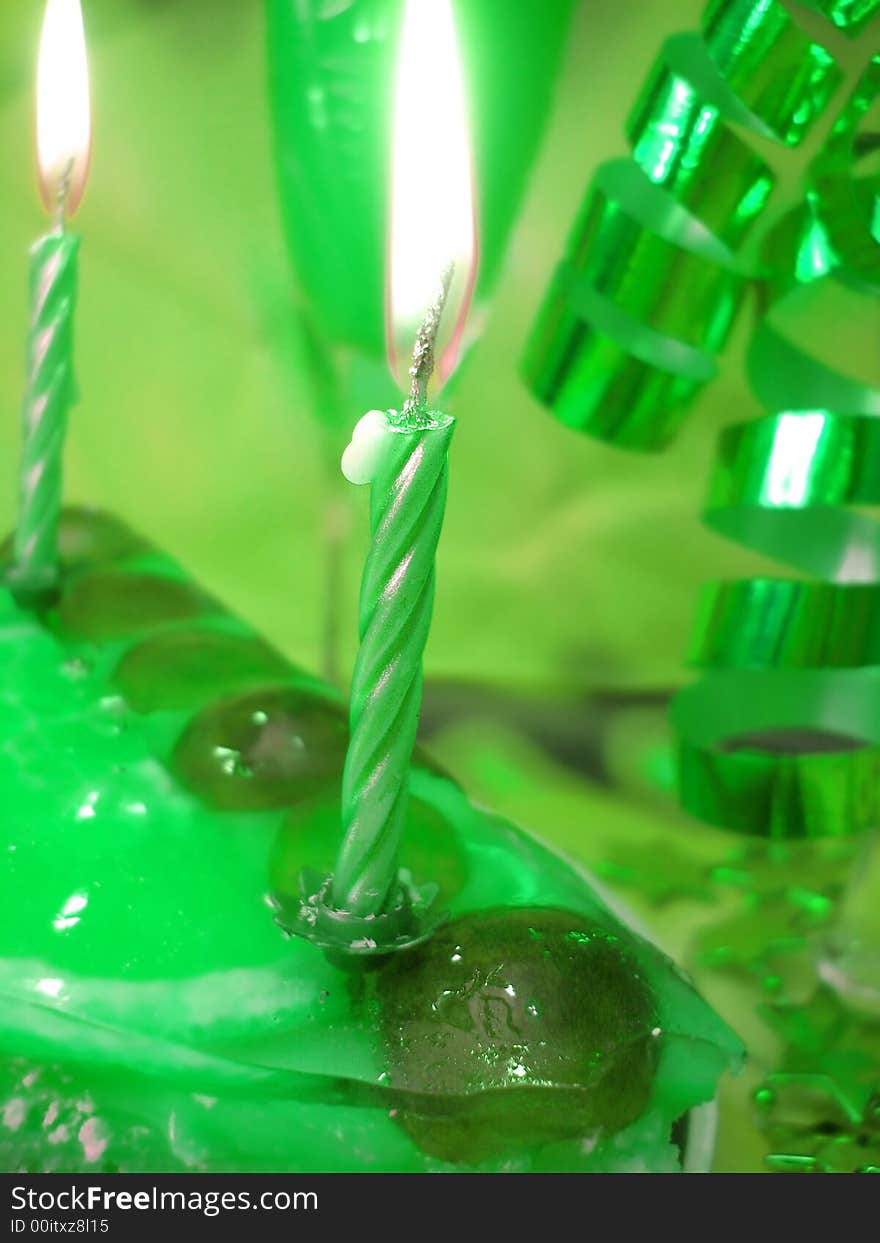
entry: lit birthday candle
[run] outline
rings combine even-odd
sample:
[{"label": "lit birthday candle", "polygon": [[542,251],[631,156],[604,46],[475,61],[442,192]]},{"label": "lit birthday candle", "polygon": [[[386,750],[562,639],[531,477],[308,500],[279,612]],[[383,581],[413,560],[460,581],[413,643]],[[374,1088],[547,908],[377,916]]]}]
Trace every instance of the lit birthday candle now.
[{"label": "lit birthday candle", "polygon": [[19,507],[10,584],[24,602],[50,597],[57,579],[57,535],[62,489],[62,461],[68,409],[74,397],[72,333],[77,281],[78,237],[65,230],[65,219],[76,211],[84,190],[90,151],[90,111],[85,41],[79,0],[47,0],[40,47],[37,86],[37,152],[40,187],[44,203],[55,219],[52,230],[33,245],[30,257],[30,327],[27,349],[27,376],[22,418],[22,449],[19,486]]},{"label": "lit birthday candle", "polygon": [[448,476],[447,457],[455,420],[433,407],[429,387],[442,384],[454,367],[476,268],[476,240],[471,173],[462,82],[449,0],[409,0],[405,10],[396,87],[387,332],[389,360],[398,379],[405,374],[401,341],[416,342],[407,379],[409,393],[400,411],[370,411],[358,424],[343,458],[343,471],[351,482],[372,484],[371,542],[362,582],[359,619],[360,646],[351,685],[350,738],[342,785],[343,840],[334,872],[317,893],[308,894],[303,910],[306,934],[328,945],[365,953],[410,943],[426,931],[419,909],[427,899],[397,874],[398,853],[407,818],[409,770],[422,699],[422,661],[433,607],[436,551],[444,514]]}]

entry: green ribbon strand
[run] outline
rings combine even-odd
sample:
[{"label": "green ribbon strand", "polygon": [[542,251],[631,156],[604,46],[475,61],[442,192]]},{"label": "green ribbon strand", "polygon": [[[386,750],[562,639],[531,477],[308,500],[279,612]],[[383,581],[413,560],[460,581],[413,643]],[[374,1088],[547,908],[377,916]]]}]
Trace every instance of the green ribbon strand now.
[{"label": "green ribbon strand", "polygon": [[[632,156],[598,168],[535,325],[525,359],[526,381],[562,422],[623,447],[660,450],[673,438],[693,397],[710,381],[748,284],[757,284],[763,306],[747,352],[750,385],[769,414],[731,427],[722,436],[704,519],[715,531],[799,572],[801,580],[762,577],[710,585],[701,599],[690,657],[703,677],[677,697],[672,714],[679,738],[681,802],[695,816],[750,834],[790,837],[848,834],[880,820],[880,528],[864,507],[880,504],[880,392],[858,374],[857,349],[833,363],[792,329],[807,294],[824,322],[834,323],[844,288],[850,313],[866,324],[879,313],[880,261],[877,177],[864,167],[876,153],[880,125],[871,121],[880,86],[880,56],[870,62],[809,166],[803,201],[768,230],[749,269],[775,177],[760,154],[762,143],[797,148],[828,109],[845,76],[831,55],[779,0],[710,0],[698,31],[673,35],[665,44],[626,125]],[[847,36],[859,36],[880,12],[880,0],[814,0],[808,7]],[[828,45],[841,47],[829,26]]]},{"label": "green ribbon strand", "polygon": [[[743,247],[764,211],[775,179],[770,168],[748,139],[753,137],[788,147],[798,147],[824,112],[843,75],[829,53],[805,33],[780,0],[713,0],[705,12],[700,31],[673,35],[663,47],[626,126],[632,157],[602,165],[597,171],[534,326],[524,359],[525,381],[561,422],[609,442],[643,451],[658,451],[672,441],[692,400],[717,374],[717,356],[724,346],[748,286]],[[867,19],[867,4],[822,5],[835,23],[848,28]]]},{"label": "green ribbon strand", "polygon": [[880,818],[880,523],[864,508],[880,505],[880,390],[828,364],[786,336],[783,312],[807,291],[820,300],[842,285],[859,300],[860,313],[880,323],[880,249],[877,244],[878,178],[859,171],[860,157],[871,152],[874,136],[867,121],[880,92],[880,59],[873,59],[810,171],[806,206],[788,215],[770,239],[769,305],[753,336],[748,362],[751,385],[765,403],[783,411],[729,427],[722,436],[704,519],[719,533],[809,576],[810,580],[759,578],[711,584],[702,595],[690,657],[706,676],[678,697],[672,715],[680,736],[680,788],[683,805],[696,816],[744,832],[775,837],[809,837],[847,834],[875,826]]}]

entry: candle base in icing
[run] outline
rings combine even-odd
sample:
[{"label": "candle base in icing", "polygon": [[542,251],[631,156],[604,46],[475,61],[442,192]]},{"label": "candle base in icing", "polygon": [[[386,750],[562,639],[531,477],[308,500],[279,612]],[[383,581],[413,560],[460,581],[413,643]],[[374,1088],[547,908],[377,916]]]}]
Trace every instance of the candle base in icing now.
[{"label": "candle base in icing", "polygon": [[7,916],[0,939],[0,1160],[7,1169],[109,1171],[674,1170],[682,1167],[671,1133],[675,1121],[715,1094],[718,1076],[741,1058],[741,1045],[664,956],[614,916],[577,869],[507,822],[473,806],[453,781],[416,756],[401,862],[420,885],[432,881],[450,921],[434,938],[365,975],[337,970],[314,945],[279,930],[273,896],[296,902],[304,868],[327,875],[338,847],[340,781],[346,741],[344,705],[330,688],[289,664],[188,580],[179,567],[110,520],[72,511],[61,521],[62,591],[56,606],[37,616],[0,590],[0,648],[6,656],[0,774],[6,853],[0,895]]}]

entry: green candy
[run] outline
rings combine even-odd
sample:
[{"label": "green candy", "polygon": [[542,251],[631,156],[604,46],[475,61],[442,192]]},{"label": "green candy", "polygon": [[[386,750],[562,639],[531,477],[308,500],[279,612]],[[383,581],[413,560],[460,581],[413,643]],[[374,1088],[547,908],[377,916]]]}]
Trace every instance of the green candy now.
[{"label": "green candy", "polygon": [[289,673],[289,664],[266,643],[251,635],[193,629],[173,631],[157,635],[128,650],[116,670],[114,677],[129,704],[141,713],[157,709],[184,709],[201,707],[219,695],[227,693],[237,685],[245,686],[276,681]]},{"label": "green candy", "polygon": [[188,725],[175,748],[171,766],[184,785],[217,810],[284,807],[312,795],[340,770],[349,737],[344,711],[329,699],[296,689],[272,688],[222,700],[203,709]]},{"label": "green candy", "polygon": [[147,631],[159,624],[194,619],[216,610],[214,602],[191,584],[151,574],[119,573],[113,570],[85,574],[74,581],[63,593],[58,612],[59,624],[68,635],[84,639],[99,640],[123,638]]},{"label": "green candy", "polygon": [[531,1146],[579,1136],[590,1140],[622,1129],[642,1114],[650,1096],[658,1052],[654,999],[618,933],[571,912],[538,908],[521,910],[499,909],[466,916],[441,929],[422,949],[395,958],[379,975],[376,984],[391,1081],[397,1087],[461,1099],[456,1117],[441,1120],[402,1110],[398,1119],[423,1150],[446,1161],[476,1164]]}]

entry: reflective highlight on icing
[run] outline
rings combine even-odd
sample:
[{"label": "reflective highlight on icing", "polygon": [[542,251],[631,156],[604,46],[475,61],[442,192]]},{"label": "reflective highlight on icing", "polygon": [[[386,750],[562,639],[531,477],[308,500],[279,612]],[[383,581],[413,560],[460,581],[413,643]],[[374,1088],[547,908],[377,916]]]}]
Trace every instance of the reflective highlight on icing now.
[{"label": "reflective highlight on icing", "polygon": [[[333,694],[289,665],[283,680],[196,706],[174,707],[176,670],[188,695],[189,666],[165,635],[194,635],[190,617],[98,640],[80,633],[106,633],[104,610],[118,620],[119,604],[101,591],[76,636],[63,628],[64,591],[58,610],[41,616],[20,610],[5,591],[0,594],[0,645],[9,671],[1,691],[0,792],[7,808],[0,899],[8,916],[0,933],[0,1158],[9,1169],[413,1169],[470,1168],[464,1148],[443,1160],[392,1112],[431,1118],[448,1129],[476,1127],[485,1100],[475,1084],[461,1098],[443,1080],[422,1074],[418,1088],[395,1082],[395,1057],[383,1032],[383,1007],[396,993],[362,993],[307,942],[284,938],[273,918],[302,865],[325,865],[338,838],[337,804],[346,720]],[[475,809],[449,779],[416,766],[403,860],[419,879],[437,879],[444,904],[464,928],[493,906],[569,910],[583,929],[599,925],[624,946],[615,974],[617,995],[650,998],[651,1025],[662,1029],[647,1107],[634,1121],[606,1115],[589,1152],[577,1137],[538,1145],[519,1139],[487,1168],[675,1168],[669,1127],[684,1110],[713,1094],[720,1071],[740,1056],[738,1043],[659,953],[620,927],[571,867],[504,822]],[[245,754],[256,745],[268,779],[292,798],[284,805],[211,808],[228,776],[188,790],[172,776],[180,741],[207,722],[200,736],[213,747],[229,723],[245,735],[225,734]],[[562,1027],[549,1027],[543,1066],[504,1053],[505,1080],[527,1093],[535,1075],[566,1091],[578,1038],[566,1043]],[[136,547],[103,518],[92,537],[80,512],[71,518],[79,551],[67,564],[71,591],[110,543],[122,550]],[[149,563],[157,581],[184,582],[180,568],[154,552],[141,551],[104,564],[103,579],[120,590]],[[162,703],[129,704],[116,677],[142,645],[163,689]],[[534,1025],[555,1021],[540,962],[523,1012]],[[249,633],[217,609],[201,621],[207,635]],[[552,993],[575,985],[563,963],[552,972]],[[603,1049],[619,1048],[621,1031],[602,1020]],[[260,747],[268,723],[279,725],[281,749]],[[303,768],[293,739],[320,740]],[[483,936],[479,952],[510,957],[502,942]],[[520,1127],[511,1101],[510,1137]]]}]

